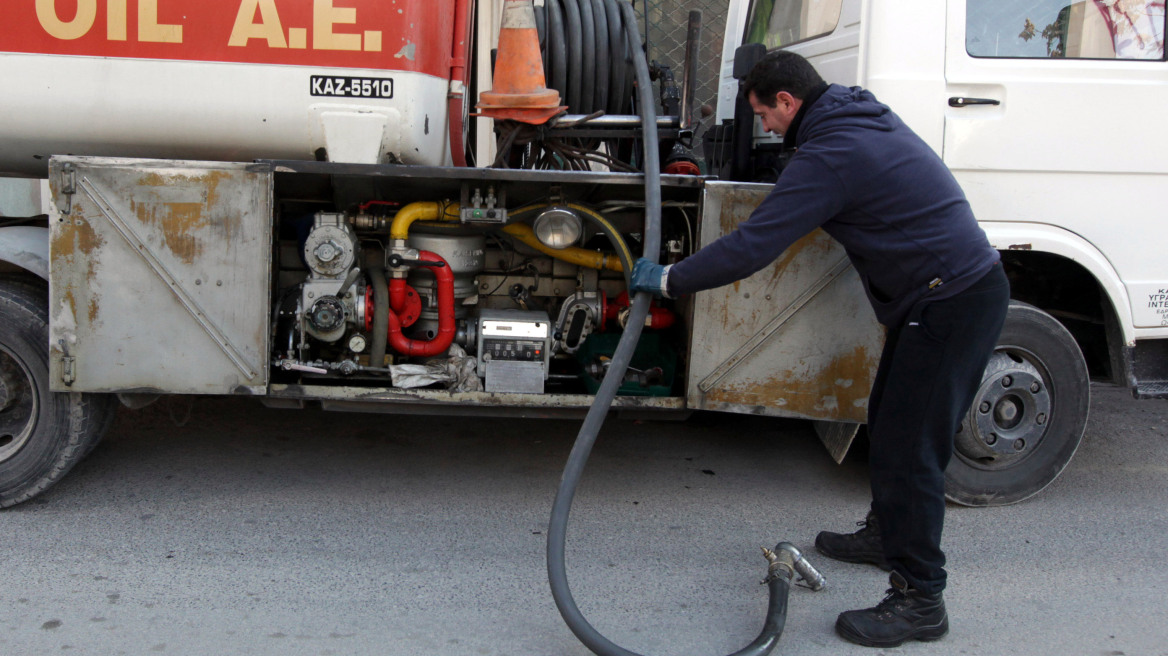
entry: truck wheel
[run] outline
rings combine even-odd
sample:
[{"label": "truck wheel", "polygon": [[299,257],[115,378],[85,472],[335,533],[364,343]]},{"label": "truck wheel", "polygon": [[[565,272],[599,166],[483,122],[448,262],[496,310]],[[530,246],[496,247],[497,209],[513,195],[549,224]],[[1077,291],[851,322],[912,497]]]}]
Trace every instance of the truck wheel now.
[{"label": "truck wheel", "polygon": [[70,470],[99,439],[114,409],[110,395],[49,392],[48,379],[48,329],[45,296],[36,286],[23,281],[0,280],[0,507],[9,507],[28,500],[46,490]]},{"label": "truck wheel", "polygon": [[1085,360],[1072,335],[1055,318],[1031,305],[1011,300],[1002,334],[971,406],[956,434],[954,454],[946,471],[946,495],[949,500],[967,506],[993,506],[1011,504],[1034,495],[1051,483],[1071,460],[1084,433],[1089,407],[1089,380]]}]

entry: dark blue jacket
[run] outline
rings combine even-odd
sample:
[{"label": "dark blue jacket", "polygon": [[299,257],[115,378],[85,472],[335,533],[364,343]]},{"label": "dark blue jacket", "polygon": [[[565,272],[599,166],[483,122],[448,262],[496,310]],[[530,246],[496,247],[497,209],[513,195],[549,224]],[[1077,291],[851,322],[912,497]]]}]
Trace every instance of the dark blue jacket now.
[{"label": "dark blue jacket", "polygon": [[746,277],[769,265],[795,241],[819,226],[842,244],[860,275],[878,320],[885,325],[899,325],[912,305],[926,295],[938,299],[958,294],[982,277],[1000,259],[976,221],[962,190],[940,158],[891,111],[865,89],[830,85],[817,100],[811,98],[795,122],[794,146],[798,149],[761,205],[737,229],[670,268],[667,281],[670,297],[726,285]]}]

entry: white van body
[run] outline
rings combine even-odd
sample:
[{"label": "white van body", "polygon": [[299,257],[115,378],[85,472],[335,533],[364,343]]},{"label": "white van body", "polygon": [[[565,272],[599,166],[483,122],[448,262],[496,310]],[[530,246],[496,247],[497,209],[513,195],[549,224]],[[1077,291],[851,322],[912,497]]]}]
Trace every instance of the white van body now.
[{"label": "white van body", "polygon": [[[780,46],[809,58],[828,82],[866,87],[887,104],[943,158],[960,182],[992,244],[1001,251],[1060,256],[1082,268],[1097,283],[1109,308],[1108,325],[1139,365],[1164,373],[1162,340],[1168,337],[1168,272],[1163,253],[1165,211],[1161,200],[1168,194],[1167,123],[1154,117],[1168,104],[1168,68],[1164,48],[1164,1],[1158,0],[816,0],[732,1],[724,44],[717,120],[732,118],[738,82],[732,78],[734,51],[749,38],[751,16],[770,10],[772,23],[795,22],[805,36],[786,46],[771,29],[769,49]],[[1160,396],[1164,389],[1153,379],[1132,386],[1138,395]]]}]

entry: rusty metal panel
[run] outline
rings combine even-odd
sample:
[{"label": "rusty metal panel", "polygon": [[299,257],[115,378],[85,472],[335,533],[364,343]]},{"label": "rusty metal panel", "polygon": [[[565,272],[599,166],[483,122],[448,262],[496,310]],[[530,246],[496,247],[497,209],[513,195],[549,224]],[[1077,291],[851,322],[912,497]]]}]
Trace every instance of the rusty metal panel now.
[{"label": "rusty metal panel", "polygon": [[[883,332],[866,299],[857,273],[851,266],[841,245],[818,229],[791,246],[775,263],[745,280],[721,288],[698,293],[693,300],[692,334],[687,385],[687,404],[692,408],[858,423],[866,421],[867,401],[883,342]],[[714,182],[707,184],[702,199],[701,242],[703,246],[729,232],[748,217],[769,191],[770,185]]]},{"label": "rusty metal panel", "polygon": [[272,229],[271,194],[272,176],[268,166],[212,162],[182,162],[69,157],[52,159],[50,181],[55,210],[50,219],[50,360],[52,389],[62,391],[191,393],[195,394],[264,393],[267,383]]}]

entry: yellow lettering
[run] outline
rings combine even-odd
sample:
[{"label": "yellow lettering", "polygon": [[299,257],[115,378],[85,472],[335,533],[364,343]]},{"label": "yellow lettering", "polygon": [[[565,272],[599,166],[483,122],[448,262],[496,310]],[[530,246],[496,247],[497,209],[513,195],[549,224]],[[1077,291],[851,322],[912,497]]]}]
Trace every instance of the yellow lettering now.
[{"label": "yellow lettering", "polygon": [[290,48],[297,49],[307,49],[307,28],[289,28],[288,40]]},{"label": "yellow lettering", "polygon": [[72,21],[62,21],[56,12],[56,0],[36,0],[36,14],[42,26],[49,35],[62,40],[75,40],[87,34],[96,21],[97,0],[77,0],[77,11]]},{"label": "yellow lettering", "polygon": [[138,9],[138,39],[142,42],[171,43],[182,43],[182,25],[158,24],[158,0],[139,0]]},{"label": "yellow lettering", "polygon": [[365,31],[364,36],[364,50],[370,52],[380,52],[382,48],[382,31]]},{"label": "yellow lettering", "polygon": [[362,50],[361,35],[355,34],[338,34],[333,31],[334,26],[338,24],[356,24],[356,8],[337,8],[333,6],[333,0],[314,0],[313,21],[313,48],[317,50],[342,50],[357,51]]},{"label": "yellow lettering", "polygon": [[127,0],[108,0],[107,5],[107,36],[110,41],[127,41]]},{"label": "yellow lettering", "polygon": [[[289,46],[285,41],[282,27],[274,0],[242,0],[229,41],[228,46],[246,46],[248,41],[253,38],[266,40],[269,47],[274,48],[285,48]],[[257,9],[259,13],[260,23],[254,23]]]}]

